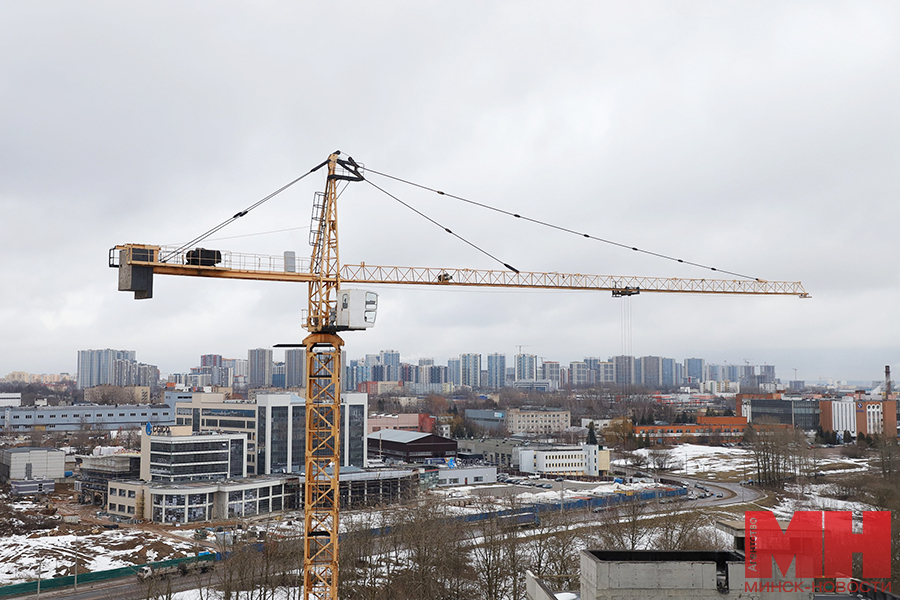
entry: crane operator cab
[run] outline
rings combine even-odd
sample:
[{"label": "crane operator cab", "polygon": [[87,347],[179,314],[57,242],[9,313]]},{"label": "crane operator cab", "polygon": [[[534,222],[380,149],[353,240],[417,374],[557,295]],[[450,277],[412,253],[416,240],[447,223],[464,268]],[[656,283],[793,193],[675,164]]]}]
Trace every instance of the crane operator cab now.
[{"label": "crane operator cab", "polygon": [[335,325],[338,330],[360,330],[370,328],[375,324],[378,300],[378,294],[369,291],[354,289],[338,289],[337,294],[337,305],[335,319]]}]

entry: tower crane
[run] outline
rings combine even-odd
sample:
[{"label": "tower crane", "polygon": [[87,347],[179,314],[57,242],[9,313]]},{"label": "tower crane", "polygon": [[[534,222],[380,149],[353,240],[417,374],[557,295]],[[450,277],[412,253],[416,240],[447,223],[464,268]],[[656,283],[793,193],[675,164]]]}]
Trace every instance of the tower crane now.
[{"label": "tower crane", "polygon": [[[377,297],[374,293],[344,288],[344,284],[382,284],[608,291],[616,298],[650,292],[673,293],[730,294],[809,297],[800,282],[749,280],[663,278],[518,271],[506,265],[507,270],[384,266],[341,264],[339,255],[337,205],[338,183],[365,181],[361,168],[351,157],[343,158],[338,150],[310,172],[327,167],[325,192],[316,194],[310,238],[312,252],[307,270],[297,269],[293,255],[271,256],[138,244],[122,244],[110,249],[109,266],[118,269],[120,291],[132,291],[137,299],[152,298],[153,275],[173,275],[229,279],[298,282],[308,284],[308,306],[305,327],[309,334],[301,344],[306,350],[306,432],[304,510],[304,599],[337,600],[338,574],[340,370],[342,340],[338,332],[365,329],[374,325]],[[231,219],[246,215],[244,210]]]}]

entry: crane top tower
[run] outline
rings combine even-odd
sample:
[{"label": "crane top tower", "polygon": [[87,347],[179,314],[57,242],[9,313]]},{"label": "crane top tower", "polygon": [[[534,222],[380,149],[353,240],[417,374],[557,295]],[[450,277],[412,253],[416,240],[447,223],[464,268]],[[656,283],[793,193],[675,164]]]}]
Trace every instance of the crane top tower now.
[{"label": "crane top tower", "polygon": [[[339,182],[367,182],[361,165],[337,151],[307,173],[198,238],[181,247],[138,244],[122,244],[110,249],[109,266],[118,269],[119,290],[133,292],[136,299],[152,299],[154,275],[173,275],[227,279],[300,282],[308,284],[308,304],[305,326],[309,334],[300,345],[306,348],[306,437],[304,481],[304,597],[308,600],[337,600],[338,568],[340,367],[342,341],[338,332],[367,329],[375,323],[378,296],[371,291],[345,288],[343,284],[383,285],[387,284],[608,291],[616,298],[650,292],[753,295],[809,297],[800,282],[768,281],[757,279],[694,279],[591,275],[572,273],[519,271],[504,263],[505,270],[484,270],[449,267],[372,266],[364,263],[344,265],[340,263],[337,202]],[[323,167],[327,167],[326,190],[315,195],[310,233],[311,255],[306,269],[298,269],[293,253],[277,256],[242,254],[191,246],[231,222],[246,215],[253,208]]]}]

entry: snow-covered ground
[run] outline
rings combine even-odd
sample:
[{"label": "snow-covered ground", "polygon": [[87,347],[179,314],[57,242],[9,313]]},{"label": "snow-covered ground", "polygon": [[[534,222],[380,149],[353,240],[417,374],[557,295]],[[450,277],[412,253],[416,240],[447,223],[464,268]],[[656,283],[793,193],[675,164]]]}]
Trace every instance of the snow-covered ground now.
[{"label": "snow-covered ground", "polygon": [[[215,590],[205,590],[201,591],[196,589],[177,592],[172,596],[173,600],[220,600],[224,598],[224,594]],[[302,596],[302,591],[298,588],[295,587],[291,588],[277,588],[273,596],[269,596],[270,600],[296,600]],[[256,591],[251,592],[232,592],[231,595],[232,600],[244,600],[250,598],[258,598],[260,594]]]},{"label": "snow-covered ground", "polygon": [[[668,449],[668,473],[692,477],[705,477],[709,479],[718,477],[722,474],[731,474],[735,478],[752,478],[755,467],[753,451],[742,447],[724,447],[689,444],[681,444]],[[864,470],[868,464],[867,459],[853,459],[840,456],[833,452],[827,454],[821,449],[817,449],[821,456],[816,457],[818,468],[830,474],[843,473]],[[646,466],[640,469],[653,471],[653,453],[660,450],[651,448],[642,448],[634,451],[646,459]],[[627,459],[615,459],[612,464],[619,467],[632,465]]]},{"label": "snow-covered ground", "polygon": [[0,540],[0,586],[37,579],[39,569],[41,578],[45,579],[74,573],[75,553],[79,559],[79,572],[106,570],[148,562],[160,558],[161,553],[165,559],[193,554],[193,545],[176,541],[135,530],[105,530],[101,533],[88,535],[58,534],[53,530],[23,535],[6,536]]},{"label": "snow-covered ground", "polygon": [[799,511],[834,510],[858,512],[872,510],[876,510],[871,506],[862,502],[846,501],[831,497],[831,484],[812,484],[807,486],[793,485],[786,486],[786,491],[795,494],[795,497],[783,497],[771,510],[779,518],[789,519],[794,512]]}]

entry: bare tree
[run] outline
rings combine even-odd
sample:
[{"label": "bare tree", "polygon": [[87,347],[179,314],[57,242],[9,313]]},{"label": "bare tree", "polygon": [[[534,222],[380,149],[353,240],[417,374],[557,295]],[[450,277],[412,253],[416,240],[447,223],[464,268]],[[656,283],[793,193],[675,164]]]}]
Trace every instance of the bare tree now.
[{"label": "bare tree", "polygon": [[773,488],[782,489],[787,481],[799,474],[802,456],[807,448],[802,432],[795,430],[764,423],[758,429],[748,425],[744,440],[749,443],[755,459],[757,475],[756,479],[761,485]]},{"label": "bare tree", "polygon": [[638,496],[626,496],[623,501],[609,507],[600,513],[599,525],[594,531],[596,542],[601,548],[611,549],[634,550],[640,548],[650,535],[650,523],[644,518],[648,511],[646,503],[639,500]]},{"label": "bare tree", "polygon": [[656,550],[708,550],[717,548],[718,544],[716,536],[712,532],[711,524],[712,519],[708,513],[691,509],[682,502],[676,502],[669,505],[671,509],[652,521],[652,538],[649,544],[650,548]]},{"label": "bare tree", "polygon": [[672,457],[670,448],[666,447],[657,447],[650,450],[648,457],[651,467],[658,472],[661,471],[668,471],[672,466]]}]

